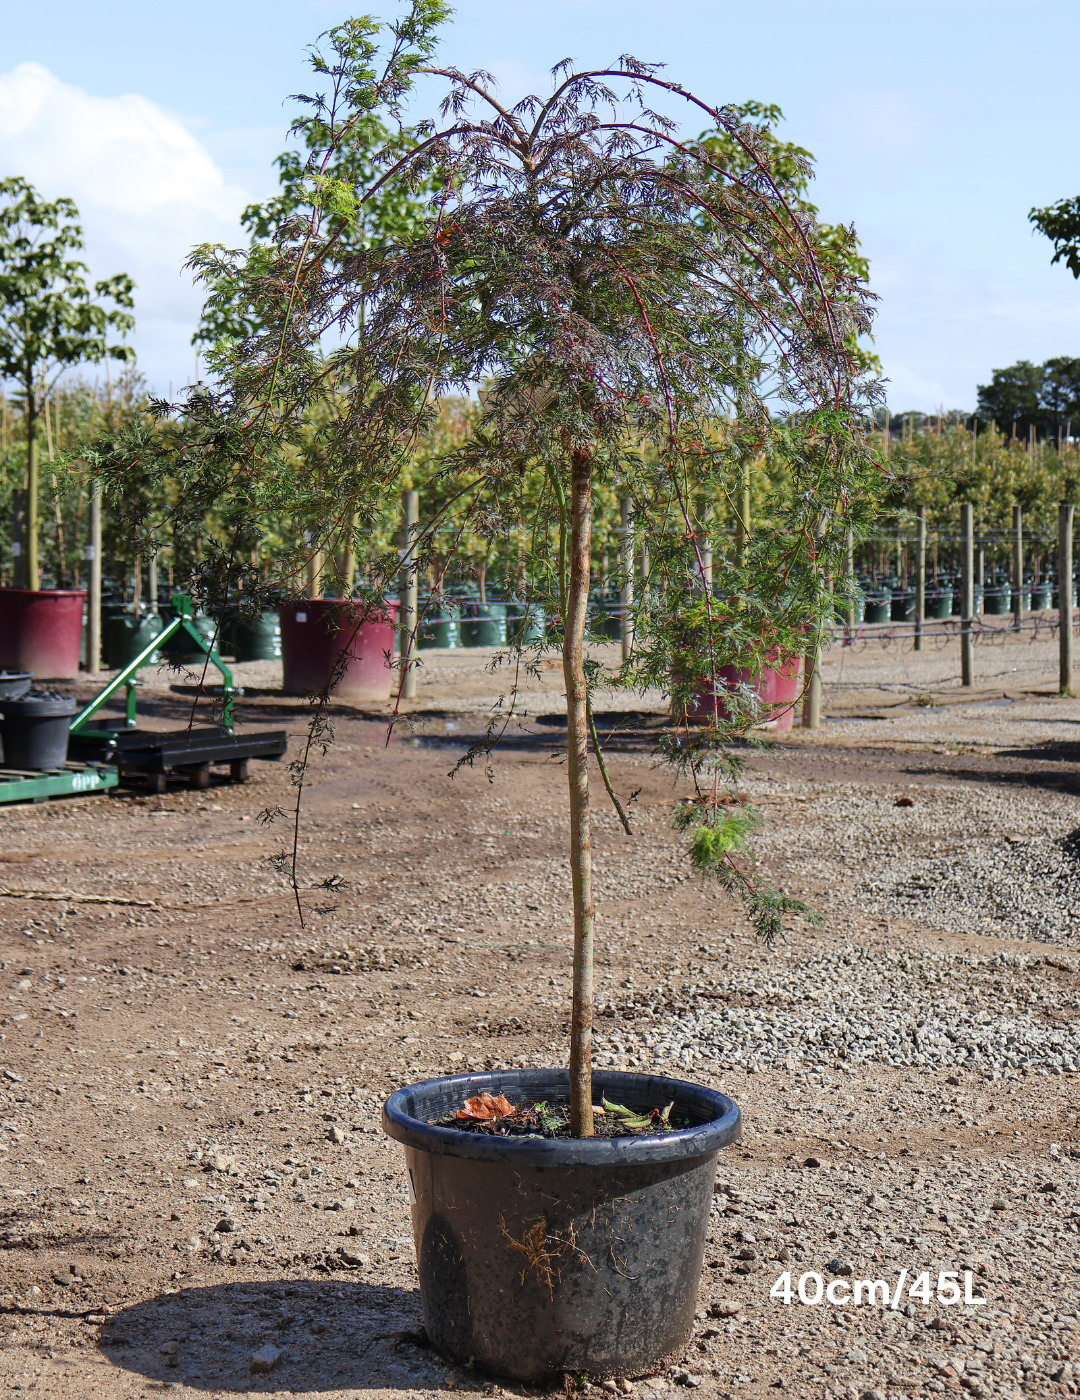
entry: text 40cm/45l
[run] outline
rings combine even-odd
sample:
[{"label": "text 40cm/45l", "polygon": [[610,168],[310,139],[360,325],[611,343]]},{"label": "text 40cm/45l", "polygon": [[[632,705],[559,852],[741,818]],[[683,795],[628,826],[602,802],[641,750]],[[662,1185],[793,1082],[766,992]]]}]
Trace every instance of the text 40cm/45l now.
[{"label": "text 40cm/45l", "polygon": [[[794,1286],[790,1270],[782,1273],[771,1288],[770,1295],[789,1305],[794,1302],[813,1307],[823,1302],[835,1306],[880,1306],[897,1310],[906,1299],[928,1306],[936,1299],[931,1271],[920,1272],[908,1283],[909,1275],[905,1267],[892,1287],[885,1279],[865,1280],[835,1278],[826,1285],[821,1275],[812,1271],[802,1274]],[[986,1305],[986,1298],[973,1296],[972,1271],[962,1271],[963,1289],[960,1284],[961,1273],[957,1271],[941,1271],[937,1273],[936,1301],[943,1306],[961,1304],[972,1306]]]}]

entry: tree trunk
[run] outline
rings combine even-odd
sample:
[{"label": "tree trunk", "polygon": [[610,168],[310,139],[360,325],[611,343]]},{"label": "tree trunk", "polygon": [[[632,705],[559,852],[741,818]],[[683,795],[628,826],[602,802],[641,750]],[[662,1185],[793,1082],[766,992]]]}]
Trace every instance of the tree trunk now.
[{"label": "tree trunk", "polygon": [[38,456],[36,430],[38,413],[35,389],[32,380],[27,383],[27,460],[26,553],[26,588],[33,590],[40,589],[40,578],[38,558]]},{"label": "tree trunk", "polygon": [[573,1137],[593,1136],[591,1053],[593,1010],[593,935],[594,911],[592,887],[588,757],[587,693],[583,659],[584,638],[590,582],[591,536],[591,460],[587,452],[577,450],[571,457],[571,535],[566,616],[564,620],[563,668],[567,702],[568,736],[568,773],[571,835],[570,848],[574,917],[573,998],[570,1055],[570,1112]]}]

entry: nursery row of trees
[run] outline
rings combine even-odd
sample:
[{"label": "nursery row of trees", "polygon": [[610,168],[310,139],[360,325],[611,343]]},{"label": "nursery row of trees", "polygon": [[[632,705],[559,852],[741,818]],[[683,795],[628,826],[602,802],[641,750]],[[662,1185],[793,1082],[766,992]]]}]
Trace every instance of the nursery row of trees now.
[{"label": "nursery row of trees", "polygon": [[[1076,500],[1080,483],[1080,444],[1018,437],[959,415],[936,418],[908,415],[895,420],[891,437],[867,421],[867,443],[884,468],[876,515],[855,547],[856,573],[876,577],[906,571],[917,505],[926,506],[930,565],[946,572],[954,563],[958,547],[960,505],[970,501],[989,572],[1010,558],[1013,506],[1021,506],[1030,561],[1053,559],[1059,502]],[[478,401],[460,396],[444,399],[415,446],[402,481],[420,492],[422,525],[437,520],[426,551],[421,587],[470,587],[492,596],[522,591],[524,566],[535,550],[527,526],[545,489],[546,473],[537,463],[524,465],[519,520],[471,512],[457,475],[446,470],[447,459],[473,437],[482,412]],[[89,488],[83,453],[98,440],[147,422],[151,401],[140,375],[128,369],[115,383],[65,379],[39,400],[36,425],[44,441],[39,555],[43,581],[58,587],[85,586]],[[230,523],[226,510],[207,510],[201,534],[162,530],[176,487],[152,485],[131,472],[124,502],[107,502],[103,517],[103,550],[108,574],[121,596],[132,596],[136,554],[145,577],[147,557],[130,525],[136,517],[156,536],[163,584],[198,588],[203,546],[225,547]],[[692,495],[693,523],[710,553],[717,591],[741,547],[744,510],[749,531],[768,535],[790,508],[791,475],[781,432],[766,451],[748,451],[742,464],[745,494]],[[0,582],[18,578],[18,559],[10,554],[26,475],[28,425],[24,398],[0,399]],[[247,559],[263,580],[287,589],[304,586],[309,577],[313,521],[298,514],[265,514]],[[394,553],[400,542],[400,508],[396,493],[388,493],[359,550],[324,548],[318,574],[320,590],[334,596]],[[596,486],[592,573],[598,592],[617,584],[621,545],[620,484],[612,479]],[[309,451],[297,454],[297,473],[319,469],[318,425],[309,424]],[[717,443],[738,442],[737,425],[721,419],[712,428]],[[634,448],[645,462],[656,458],[655,448],[643,441]],[[649,564],[638,549],[636,566],[639,577]],[[682,522],[671,518],[670,529],[683,534]],[[170,427],[159,422],[153,431],[168,434]]]}]

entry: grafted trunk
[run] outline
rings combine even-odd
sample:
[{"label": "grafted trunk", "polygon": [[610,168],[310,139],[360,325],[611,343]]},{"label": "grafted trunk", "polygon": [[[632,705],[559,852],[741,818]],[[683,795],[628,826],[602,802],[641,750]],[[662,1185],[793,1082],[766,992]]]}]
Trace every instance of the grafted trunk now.
[{"label": "grafted trunk", "polygon": [[591,460],[588,452],[578,451],[571,457],[571,529],[566,616],[564,620],[563,668],[567,701],[570,826],[570,861],[573,891],[574,931],[573,998],[570,1053],[570,1101],[571,1133],[577,1137],[593,1136],[591,1065],[593,1009],[593,935],[594,913],[592,886],[590,812],[589,800],[587,692],[583,658],[584,639],[590,583],[591,529]]}]

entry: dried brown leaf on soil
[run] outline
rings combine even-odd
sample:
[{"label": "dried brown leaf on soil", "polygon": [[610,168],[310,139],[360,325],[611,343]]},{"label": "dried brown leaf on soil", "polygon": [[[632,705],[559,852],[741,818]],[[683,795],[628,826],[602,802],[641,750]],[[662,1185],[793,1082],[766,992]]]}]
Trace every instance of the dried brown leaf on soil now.
[{"label": "dried brown leaf on soil", "polygon": [[513,1116],[516,1110],[503,1095],[493,1096],[486,1092],[478,1096],[466,1100],[464,1106],[457,1110],[456,1117],[462,1120],[475,1120],[488,1121],[507,1116]]}]

